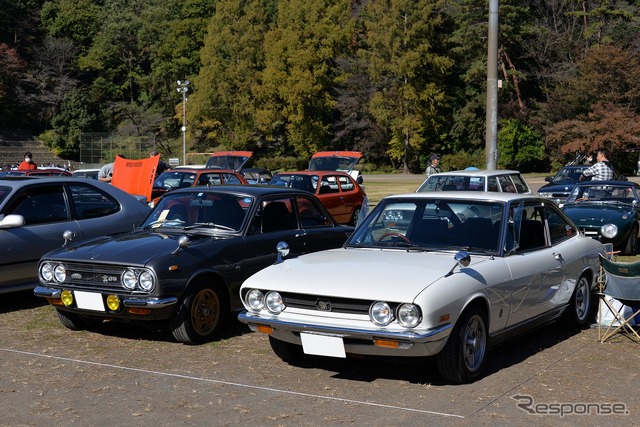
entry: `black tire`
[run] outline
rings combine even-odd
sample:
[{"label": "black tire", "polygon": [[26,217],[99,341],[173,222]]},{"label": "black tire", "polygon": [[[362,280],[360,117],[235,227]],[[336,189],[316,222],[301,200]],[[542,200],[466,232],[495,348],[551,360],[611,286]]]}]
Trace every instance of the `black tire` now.
[{"label": "black tire", "polygon": [[584,327],[590,323],[594,312],[593,307],[594,295],[591,289],[591,285],[586,276],[581,276],[578,280],[568,306],[563,314],[563,320],[567,327]]},{"label": "black tire", "polygon": [[295,365],[301,365],[304,360],[304,353],[302,349],[302,346],[275,339],[271,336],[269,336],[269,342],[272,349],[277,356],[284,361],[290,364]]},{"label": "black tire", "polygon": [[625,247],[624,254],[629,256],[633,256],[637,253],[638,245],[638,228],[634,225],[628,238]]},{"label": "black tire", "polygon": [[486,315],[485,311],[476,306],[471,306],[464,311],[456,323],[450,336],[441,352],[437,354],[436,358],[439,371],[444,379],[453,383],[470,383],[479,378],[486,362],[486,357],[488,338]]},{"label": "black tire", "polygon": [[352,216],[350,224],[351,225],[355,226],[356,225],[361,214],[361,206],[356,206],[352,214]]},{"label": "black tire", "polygon": [[79,330],[85,330],[94,328],[98,326],[103,322],[103,318],[95,317],[83,316],[79,314],[65,311],[57,309],[57,314],[59,319],[63,326],[69,329],[78,331]]},{"label": "black tire", "polygon": [[170,321],[171,332],[176,340],[185,344],[199,344],[213,340],[220,331],[229,309],[229,305],[226,295],[218,286],[204,280],[200,280],[192,285],[185,296],[181,299]]}]

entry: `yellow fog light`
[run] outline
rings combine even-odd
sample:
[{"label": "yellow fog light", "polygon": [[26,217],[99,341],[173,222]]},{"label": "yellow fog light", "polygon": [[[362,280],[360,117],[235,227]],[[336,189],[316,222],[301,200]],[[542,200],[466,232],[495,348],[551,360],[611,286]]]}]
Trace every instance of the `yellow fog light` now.
[{"label": "yellow fog light", "polygon": [[63,290],[61,293],[60,298],[65,306],[69,307],[73,304],[73,300],[74,300],[72,292],[68,290]]},{"label": "yellow fog light", "polygon": [[118,296],[116,295],[110,294],[112,295],[108,295],[107,300],[106,300],[108,308],[113,311],[118,311],[120,307],[120,300]]}]

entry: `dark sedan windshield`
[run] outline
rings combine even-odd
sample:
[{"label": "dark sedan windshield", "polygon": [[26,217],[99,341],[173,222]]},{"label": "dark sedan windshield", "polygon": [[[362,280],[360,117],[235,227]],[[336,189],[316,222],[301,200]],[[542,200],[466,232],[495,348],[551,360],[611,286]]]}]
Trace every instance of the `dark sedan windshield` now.
[{"label": "dark sedan windshield", "polygon": [[141,227],[159,228],[158,227],[183,229],[201,226],[219,230],[240,231],[247,212],[253,201],[252,197],[222,193],[193,191],[186,193],[170,194],[162,198],[151,214]]}]

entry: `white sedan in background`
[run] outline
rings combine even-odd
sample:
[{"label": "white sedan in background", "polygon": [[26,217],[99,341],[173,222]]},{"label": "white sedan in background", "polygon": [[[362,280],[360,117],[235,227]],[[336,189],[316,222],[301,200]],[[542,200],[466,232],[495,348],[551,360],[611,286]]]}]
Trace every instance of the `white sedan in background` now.
[{"label": "white sedan in background", "polygon": [[[587,326],[593,313],[593,291],[599,264],[598,255],[605,252],[602,244],[579,233],[577,228],[554,203],[534,196],[503,193],[438,192],[390,196],[382,200],[342,247],[276,263],[248,278],[241,287],[240,296],[246,309],[238,317],[253,330],[267,333],[273,350],[283,361],[298,363],[308,354],[342,358],[352,355],[411,357],[435,356],[440,373],[447,380],[454,383],[470,382],[480,378],[489,346],[562,316],[571,325]],[[397,211],[402,211],[402,221],[397,221]],[[286,256],[286,247],[280,244],[281,253]]]}]

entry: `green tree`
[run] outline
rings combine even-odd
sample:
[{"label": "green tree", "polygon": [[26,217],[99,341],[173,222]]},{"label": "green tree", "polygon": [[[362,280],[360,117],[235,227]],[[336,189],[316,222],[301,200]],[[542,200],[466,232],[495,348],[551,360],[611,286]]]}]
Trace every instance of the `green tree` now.
[{"label": "green tree", "polygon": [[445,91],[443,81],[453,64],[452,60],[444,54],[440,33],[444,20],[439,8],[441,2],[436,0],[407,1],[403,0],[370,1],[365,10],[365,21],[368,48],[363,53],[367,57],[370,77],[375,89],[369,105],[370,111],[380,127],[389,129],[388,153],[390,157],[401,162],[404,172],[408,173],[410,168],[409,161],[422,151],[434,151],[441,147],[445,121],[442,113],[445,108]]},{"label": "green tree", "polygon": [[536,130],[530,126],[515,119],[506,119],[501,121],[498,136],[498,148],[499,152],[498,167],[503,169],[530,170],[532,165],[538,163],[544,156],[544,140],[541,134]]},{"label": "green tree", "polygon": [[260,107],[256,114],[257,128],[267,141],[276,141],[293,148],[298,155],[309,158],[311,154],[327,144],[331,138],[329,131],[334,112],[335,102],[333,91],[337,80],[335,58],[347,49],[354,33],[349,0],[281,0],[278,4],[277,25],[270,29],[265,36],[265,65],[261,79],[262,83],[258,91]]},{"label": "green tree", "polygon": [[190,99],[189,117],[197,124],[197,133],[200,139],[209,146],[221,145],[228,149],[254,149],[261,139],[256,132],[256,111],[258,107],[255,93],[260,84],[260,73],[264,66],[264,37],[268,27],[268,21],[264,3],[258,0],[222,0],[217,3],[216,13],[211,19],[201,54],[202,65],[199,74],[194,80],[196,90]]}]

